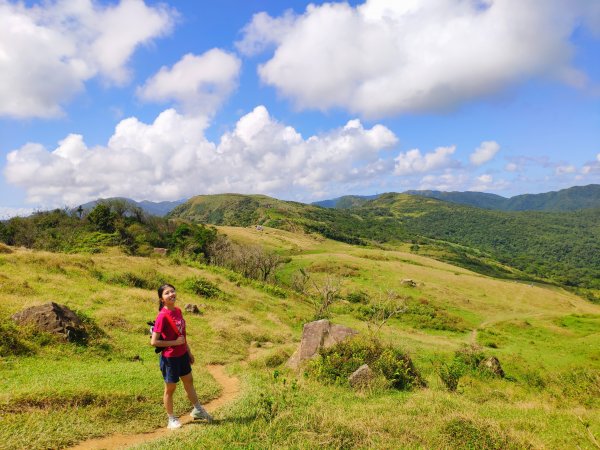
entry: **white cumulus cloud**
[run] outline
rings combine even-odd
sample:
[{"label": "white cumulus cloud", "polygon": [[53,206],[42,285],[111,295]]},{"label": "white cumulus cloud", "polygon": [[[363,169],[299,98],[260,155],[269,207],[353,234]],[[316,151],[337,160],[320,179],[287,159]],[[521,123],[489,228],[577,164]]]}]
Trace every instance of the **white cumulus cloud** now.
[{"label": "white cumulus cloud", "polygon": [[423,155],[419,149],[413,149],[404,153],[400,153],[395,159],[394,175],[410,175],[416,173],[423,173],[446,168],[459,164],[451,158],[456,149],[455,145],[449,147],[439,147],[434,151]]},{"label": "white cumulus cloud", "polygon": [[393,164],[380,158],[379,152],[397,144],[397,137],[382,124],[365,129],[359,120],[352,120],[342,127],[304,139],[295,129],[272,118],[264,106],[260,106],[239,119],[234,129],[222,135],[217,144],[205,138],[206,118],[182,115],[171,109],[164,111],[150,125],[131,117],[121,121],[106,146],[88,147],[82,136],[73,134],[62,140],[55,149],[49,150],[39,144],[29,143],[8,154],[4,175],[9,183],[26,189],[29,202],[50,206],[76,205],[100,197],[125,196],[139,200],[172,200],[204,193],[239,192],[304,197],[346,186],[364,183],[392,170]]},{"label": "white cumulus cloud", "polygon": [[289,12],[280,17],[270,17],[265,13],[257,14],[245,28],[237,49],[249,55],[275,45],[273,56],[258,68],[261,79],[301,108],[327,109],[340,107],[366,117],[380,117],[409,112],[436,111],[448,109],[470,100],[495,93],[506,87],[531,77],[552,76],[574,85],[586,84],[587,77],[570,63],[575,52],[569,36],[581,22],[594,29],[600,21],[600,11],[595,0],[489,0],[481,1],[449,0],[368,0],[355,8],[346,3],[325,3],[318,6],[310,4],[304,13],[296,15]]},{"label": "white cumulus cloud", "polygon": [[186,111],[205,114],[212,114],[231,93],[237,85],[241,62],[236,56],[219,49],[212,49],[201,55],[188,54],[183,57],[171,68],[163,67],[141,87],[137,91],[140,98],[146,101],[163,102],[173,101],[183,106]]},{"label": "white cumulus cloud", "polygon": [[437,176],[432,174],[423,176],[419,183],[418,189],[423,190],[455,191],[463,189],[463,187],[468,181],[468,177],[463,173],[453,173],[448,171]]},{"label": "white cumulus cloud", "polygon": [[570,174],[575,173],[577,170],[575,166],[571,165],[560,165],[555,168],[555,174],[559,175]]},{"label": "white cumulus cloud", "polygon": [[511,162],[510,162],[505,165],[505,170],[509,172],[517,172],[519,169],[520,171],[520,167],[517,163]]},{"label": "white cumulus cloud", "polygon": [[497,153],[500,149],[500,145],[494,141],[483,141],[480,145],[470,156],[470,160],[473,165],[479,166],[491,160]]},{"label": "white cumulus cloud", "polygon": [[168,32],[171,28],[175,13],[165,6],[148,6],[141,0],[122,0],[115,4],[103,5],[91,0],[67,1],[53,0],[29,7],[25,3],[0,0],[0,116],[19,118],[39,117],[44,118],[60,115],[64,104],[84,88],[86,81],[98,76],[110,83],[121,84],[126,83],[130,76],[127,64],[134,51],[140,46]]}]

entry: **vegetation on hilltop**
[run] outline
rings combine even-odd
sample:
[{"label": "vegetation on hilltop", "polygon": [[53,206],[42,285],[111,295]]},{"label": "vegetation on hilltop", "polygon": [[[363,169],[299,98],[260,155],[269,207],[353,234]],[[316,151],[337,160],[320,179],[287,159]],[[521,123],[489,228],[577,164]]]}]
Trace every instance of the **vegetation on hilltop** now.
[{"label": "vegetation on hilltop", "polygon": [[208,245],[216,238],[216,229],[180,220],[170,220],[146,214],[140,207],[120,199],[99,201],[93,209],[87,211],[81,207],[75,210],[59,209],[37,212],[27,217],[15,217],[0,223],[0,241],[8,245],[48,251],[71,253],[97,253],[108,247],[121,247],[127,254],[145,256],[152,254],[154,248],[158,247],[187,256],[198,256],[206,254]]}]

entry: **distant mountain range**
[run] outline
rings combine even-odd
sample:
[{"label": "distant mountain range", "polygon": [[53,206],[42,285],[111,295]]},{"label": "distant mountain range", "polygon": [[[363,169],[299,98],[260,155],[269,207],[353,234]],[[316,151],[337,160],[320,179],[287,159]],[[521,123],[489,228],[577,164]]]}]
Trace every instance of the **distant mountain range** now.
[{"label": "distant mountain range", "polygon": [[113,198],[100,199],[83,204],[80,206],[85,210],[93,209],[100,201],[119,201],[119,200],[127,202],[139,207],[147,213],[156,216],[165,216],[176,207],[187,200],[153,202],[145,200],[140,202],[124,197],[111,197]]},{"label": "distant mountain range", "polygon": [[[464,192],[448,192],[429,190],[410,190],[402,193],[406,194],[434,198],[439,200],[493,210],[508,211],[574,211],[589,208],[600,207],[600,185],[593,184],[585,186],[577,186],[561,190],[538,194],[525,194],[507,198],[494,194],[468,191]],[[354,208],[378,197],[380,195],[364,196],[349,195],[328,200],[318,201],[311,204],[328,208],[347,209]]]},{"label": "distant mountain range", "polygon": [[[574,211],[583,209],[600,207],[600,185],[595,184],[584,186],[577,186],[558,191],[536,194],[525,194],[507,198],[494,194],[470,191],[462,192],[453,191],[449,192],[430,190],[409,190],[402,193],[404,194],[437,199],[447,202],[461,204],[489,210],[510,211]],[[177,207],[192,199],[185,199],[174,201],[153,202],[144,200],[140,202],[123,197],[115,197],[101,200],[122,200],[133,204],[150,214],[157,216],[166,216]],[[310,203],[314,206],[333,209],[351,209],[359,207],[370,201],[374,200],[385,194],[363,196],[357,195],[348,195],[336,198]],[[230,196],[230,200],[244,198],[247,203],[249,198],[256,197],[239,194],[222,194]],[[101,199],[81,205],[83,209],[88,210],[93,208]],[[217,196],[197,196],[196,198],[208,198]],[[219,213],[213,211],[213,216]]]}]

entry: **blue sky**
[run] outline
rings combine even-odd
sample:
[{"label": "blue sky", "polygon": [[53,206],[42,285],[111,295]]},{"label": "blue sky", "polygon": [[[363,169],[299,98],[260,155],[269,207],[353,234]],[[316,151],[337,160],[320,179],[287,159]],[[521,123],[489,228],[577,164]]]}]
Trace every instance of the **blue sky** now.
[{"label": "blue sky", "polygon": [[350,194],[367,194],[414,189],[490,192],[505,196],[552,191],[576,185],[600,183],[600,0],[371,0],[363,2],[244,1],[240,0],[159,2],[136,0],[109,1],[69,0],[43,2],[0,0],[0,216],[5,217],[37,209],[72,207],[97,198],[124,196],[140,200],[163,201],[224,192],[261,193],[284,199],[308,202]]}]

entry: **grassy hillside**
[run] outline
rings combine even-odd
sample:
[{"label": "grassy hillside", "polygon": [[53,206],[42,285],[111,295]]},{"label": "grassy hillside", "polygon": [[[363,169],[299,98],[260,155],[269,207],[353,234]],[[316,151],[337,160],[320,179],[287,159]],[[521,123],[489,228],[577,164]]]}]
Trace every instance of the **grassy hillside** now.
[{"label": "grassy hillside", "polygon": [[[600,209],[590,209],[570,213],[512,212],[489,211],[428,199],[420,199],[400,194],[386,194],[366,204],[357,212],[366,220],[395,219],[401,222],[408,234],[459,244],[487,253],[500,262],[514,267],[530,275],[551,279],[561,284],[569,286],[583,286],[600,290]],[[457,258],[454,262],[461,264]]]},{"label": "grassy hillside", "polygon": [[[290,231],[308,231],[317,232],[327,237],[349,243],[362,243],[361,234],[356,232],[357,221],[362,220],[353,213],[341,210],[328,209],[296,202],[284,201],[261,195],[222,194],[196,196],[173,210],[168,217],[183,219],[199,223],[205,223],[214,225],[241,226],[260,225],[274,227]],[[388,232],[377,225],[367,225],[372,234],[382,238]],[[393,223],[385,225],[396,229],[396,234],[401,234],[400,228]]]},{"label": "grassy hillside", "polygon": [[175,209],[170,216],[199,222],[220,225],[244,226],[260,224],[288,230],[301,230],[318,233],[326,237],[351,244],[384,243],[412,243],[414,251],[482,273],[506,278],[550,281],[561,285],[580,289],[582,294],[595,301],[600,299],[600,208],[566,213],[493,211],[445,202],[430,198],[400,194],[384,194],[375,199],[350,209],[333,209],[277,200],[264,196],[229,195],[198,196]]},{"label": "grassy hillside", "polygon": [[[202,401],[218,396],[220,388],[203,368],[209,363],[220,363],[242,380],[242,396],[216,413],[216,425],[190,425],[170,436],[138,447],[148,449],[213,448],[595,448],[594,439],[600,437],[600,307],[556,287],[498,280],[406,251],[405,247],[386,250],[354,246],[309,235],[274,229],[219,227],[234,241],[265,246],[290,258],[277,272],[278,288],[241,278],[238,274],[214,266],[186,265],[179,259],[130,257],[115,251],[84,256],[20,250],[0,255],[0,283],[4,299],[0,320],[3,336],[13,339],[11,347],[2,340],[0,367],[0,441],[5,448],[60,448],[79,441],[116,432],[141,432],[165,425],[161,402],[162,382],[153,350],[149,347],[146,321],[155,315],[155,285],[164,280],[172,281],[179,289],[179,302],[201,304],[202,316],[187,315],[190,344],[200,362],[193,369]],[[392,292],[407,308],[383,326],[378,335],[380,341],[400,347],[409,353],[428,386],[403,392],[379,386],[356,393],[344,381],[327,383],[307,374],[291,372],[282,365],[298,344],[303,324],[314,317],[315,306],[310,296],[286,288],[301,268],[318,284],[331,275],[341,282],[340,298],[330,307],[330,319],[369,335],[369,316]],[[55,300],[74,309],[98,330],[87,346],[65,343],[30,329],[16,329],[8,317],[24,307]],[[455,361],[454,352],[475,342],[486,356],[498,356],[507,376],[499,379],[472,370],[462,374],[455,392],[449,391],[439,375]],[[210,298],[200,297],[185,288],[196,278],[212,283],[220,290]],[[189,410],[179,390],[175,411],[181,415]],[[416,281],[414,288],[401,283],[406,278]]]}]

